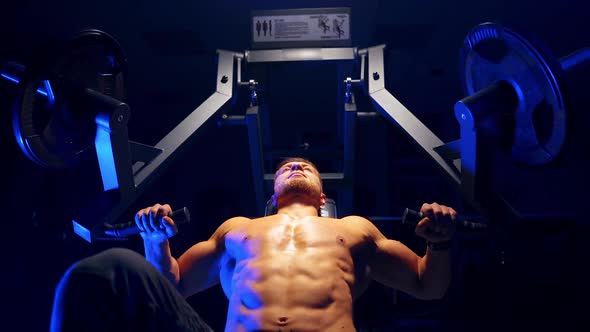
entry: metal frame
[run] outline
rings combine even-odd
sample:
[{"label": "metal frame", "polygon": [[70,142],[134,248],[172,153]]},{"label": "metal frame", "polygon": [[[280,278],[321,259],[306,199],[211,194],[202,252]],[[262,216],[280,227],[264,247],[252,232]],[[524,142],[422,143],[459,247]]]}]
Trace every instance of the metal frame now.
[{"label": "metal frame", "polygon": [[[146,189],[149,184],[167,168],[178,155],[193,139],[197,130],[233,98],[233,85],[234,59],[244,55],[224,50],[218,50],[218,60],[217,83],[215,92],[190,114],[169,133],[153,147],[128,141],[126,125],[115,125],[119,123],[126,123],[126,115],[117,114],[114,109],[109,113],[102,113],[97,116],[96,121],[98,125],[97,136],[95,143],[101,173],[103,180],[104,192],[82,209],[72,221],[74,232],[88,242],[107,238],[102,236],[102,225],[114,222]],[[131,165],[131,150],[135,155],[144,158]],[[117,181],[104,181],[115,177]],[[120,118],[121,122],[113,121]]]},{"label": "metal frame", "polygon": [[[321,173],[322,181],[331,187],[334,183],[341,184],[339,192],[338,201],[344,208],[339,209],[348,213],[353,201],[353,192],[352,188],[354,169],[354,154],[356,138],[356,105],[353,101],[344,104],[344,129],[343,142],[344,150],[343,171],[338,173]],[[343,47],[345,48],[310,48],[292,49],[260,50],[246,51],[244,60],[251,63],[264,63],[294,61],[324,61],[355,60],[357,56],[357,48]],[[254,120],[247,122],[250,145],[250,152],[252,164],[253,179],[255,190],[257,210],[263,216],[266,200],[263,182],[270,183],[274,182],[274,173],[264,173],[263,146],[259,127],[253,125]],[[258,113],[258,109],[251,106],[247,113]],[[258,146],[253,145],[256,141],[260,142]],[[249,83],[237,81],[244,85]],[[238,64],[238,69],[242,68]]]},{"label": "metal frame", "polygon": [[[349,88],[353,84],[364,84],[367,93],[379,113],[399,126],[438,167],[454,186],[459,188],[467,202],[482,213],[492,207],[501,211],[501,215],[519,215],[500,196],[490,193],[489,174],[490,156],[486,155],[494,139],[477,130],[477,123],[487,116],[488,105],[501,97],[510,97],[510,92],[496,85],[456,102],[455,115],[460,125],[460,139],[447,143],[441,140],[389,92],[385,86],[384,53],[385,45],[379,45],[363,49],[350,47],[253,50],[239,53],[218,49],[217,90],[153,147],[128,140],[127,126],[129,107],[124,103],[89,89],[85,91],[86,97],[92,99],[101,111],[95,118],[97,128],[95,144],[103,184],[104,192],[82,209],[73,221],[74,232],[89,242],[102,238],[100,225],[112,223],[146,190],[147,186],[169,166],[180,152],[193,140],[197,131],[234,98],[234,61],[237,61],[236,85],[249,85],[251,89],[251,103],[244,116],[223,116],[223,121],[230,124],[247,125],[253,180],[258,213],[263,216],[266,199],[265,194],[265,184],[274,181],[274,174],[264,172],[263,139],[261,121],[256,96],[256,83],[253,79],[244,83],[241,79],[241,60],[253,63],[300,61],[360,60],[360,79],[353,80],[347,77],[342,120],[343,158],[342,173],[321,173],[324,182],[330,185],[343,184],[339,201],[345,212],[352,204],[353,198],[352,187],[355,157],[356,123],[362,112],[358,112],[354,96]],[[590,47],[560,59],[562,70],[569,72],[590,62]],[[18,82],[17,76],[24,70],[20,64],[8,63],[3,65],[1,76],[13,82]],[[51,99],[50,84],[37,91]],[[369,63],[365,76],[365,62]],[[479,204],[485,201],[485,207]]]},{"label": "metal frame", "polygon": [[264,177],[264,168],[263,145],[261,130],[260,118],[258,110],[258,106],[250,106],[247,111],[245,117],[248,133],[251,167],[254,188],[256,201],[256,210],[258,215],[260,216],[264,215],[266,198],[264,196],[264,183],[262,180]]},{"label": "metal frame", "polygon": [[[243,54],[218,50],[219,60],[216,91],[156,145],[152,147],[128,141],[125,125],[114,126],[113,114],[101,114],[97,119],[99,130],[96,143],[99,160],[110,160],[100,163],[103,178],[111,173],[117,175],[118,185],[105,185],[105,194],[88,205],[73,222],[75,232],[89,242],[102,238],[97,230],[103,224],[115,221],[146,188],[149,182],[162,173],[165,169],[194,136],[199,128],[233,98],[233,75],[234,61],[238,61],[236,85],[251,85],[251,103],[244,116],[222,116],[224,123],[247,125],[254,186],[258,213],[263,216],[265,207],[265,183],[274,181],[274,174],[264,172],[263,142],[260,119],[256,96],[256,81],[241,82],[241,61],[257,62],[306,61],[352,60],[361,59],[360,79],[353,80],[349,78],[343,83],[348,84],[366,83],[368,94],[379,113],[399,125],[438,166],[451,182],[461,189],[467,201],[477,209],[481,208],[475,199],[476,187],[477,146],[482,145],[476,140],[474,123],[467,121],[470,110],[466,107],[456,115],[461,125],[461,139],[445,144],[385,88],[384,55],[385,44],[364,49],[348,48],[319,48],[247,51]],[[342,205],[350,208],[353,200],[352,188],[355,158],[356,124],[359,113],[352,93],[348,88],[344,104],[343,129],[344,150],[343,171],[338,173],[321,173],[323,181],[328,184],[343,184],[339,200]],[[132,155],[140,160],[134,163],[131,172],[126,170]],[[363,72],[368,61],[368,76]],[[110,139],[98,139],[98,136],[105,137]],[[112,120],[104,122],[103,118]]]},{"label": "metal frame", "polygon": [[422,150],[428,154],[449,178],[455,185],[460,185],[461,181],[458,169],[460,162],[454,159],[452,165],[437,151],[445,144],[427,127],[402,104],[385,88],[384,61],[383,56],[385,45],[379,45],[363,50],[359,50],[359,54],[368,54],[368,91],[370,97],[380,113],[400,126],[419,146]]},{"label": "metal frame", "polygon": [[[478,124],[485,119],[481,114],[489,114],[490,103],[495,105],[499,102],[493,98],[480,98],[480,96],[469,96],[455,104],[455,115],[460,127],[460,139],[444,143],[385,88],[383,57],[385,45],[379,45],[367,49],[359,50],[358,54],[368,54],[368,93],[373,103],[381,114],[393,121],[410,136],[413,141],[435,162],[439,169],[460,192],[467,203],[485,218],[500,220],[505,223],[508,219],[519,219],[523,217],[506,200],[494,191],[490,182],[492,172],[491,163],[494,139],[478,131]],[[503,101],[511,99],[510,94],[507,90],[491,86],[490,96],[501,96]]]}]

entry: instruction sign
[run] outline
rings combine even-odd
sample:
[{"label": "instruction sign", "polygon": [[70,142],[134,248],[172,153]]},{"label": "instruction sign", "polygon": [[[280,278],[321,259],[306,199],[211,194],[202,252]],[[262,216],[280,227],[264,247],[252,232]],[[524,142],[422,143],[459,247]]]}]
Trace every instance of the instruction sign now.
[{"label": "instruction sign", "polygon": [[307,8],[303,9],[256,11],[252,12],[252,40],[253,48],[277,48],[300,47],[345,47],[351,45],[350,16],[350,8]]}]

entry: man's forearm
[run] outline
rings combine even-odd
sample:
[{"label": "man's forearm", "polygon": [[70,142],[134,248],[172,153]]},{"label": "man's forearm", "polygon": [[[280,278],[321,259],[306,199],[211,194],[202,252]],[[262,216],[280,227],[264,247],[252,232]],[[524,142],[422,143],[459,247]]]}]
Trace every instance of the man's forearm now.
[{"label": "man's forearm", "polygon": [[452,276],[451,265],[451,259],[450,250],[432,250],[428,248],[425,255],[421,258],[419,263],[420,267],[420,278],[423,291],[426,298],[437,299],[442,298],[445,294],[450,284]]},{"label": "man's forearm", "polygon": [[154,266],[168,279],[177,287],[179,283],[179,269],[177,261],[171,254],[170,248],[168,240],[158,243],[148,241],[144,241],[145,256],[148,261]]}]

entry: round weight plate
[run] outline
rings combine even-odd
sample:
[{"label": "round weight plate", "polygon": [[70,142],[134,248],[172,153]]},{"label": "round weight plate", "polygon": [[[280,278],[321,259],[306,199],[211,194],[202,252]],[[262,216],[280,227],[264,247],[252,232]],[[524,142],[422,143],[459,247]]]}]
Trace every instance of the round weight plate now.
[{"label": "round weight plate", "polygon": [[512,146],[512,158],[527,165],[544,165],[555,159],[563,146],[566,135],[566,119],[564,99],[557,80],[562,75],[560,63],[550,55],[540,43],[533,43],[519,34],[496,23],[484,23],[473,28],[464,41],[460,56],[460,67],[463,92],[470,95],[499,81],[505,81],[511,84],[519,97],[519,104],[516,110],[497,110],[506,113],[514,113],[514,140]]},{"label": "round weight plate", "polygon": [[51,54],[39,54],[42,59],[26,68],[19,84],[20,91],[13,110],[13,128],[16,139],[21,149],[29,159],[44,167],[60,169],[75,166],[92,154],[96,127],[94,123],[94,114],[90,114],[78,92],[85,88],[89,88],[123,101],[125,97],[125,81],[127,70],[127,60],[122,48],[114,38],[100,30],[85,30],[80,32],[64,45],[54,45],[55,52]]}]

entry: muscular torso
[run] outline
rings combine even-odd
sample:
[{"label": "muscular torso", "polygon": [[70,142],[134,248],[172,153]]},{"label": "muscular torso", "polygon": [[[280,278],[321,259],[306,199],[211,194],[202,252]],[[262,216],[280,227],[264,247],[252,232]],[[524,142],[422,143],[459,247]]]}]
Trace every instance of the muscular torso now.
[{"label": "muscular torso", "polygon": [[318,217],[307,217],[295,219],[286,215],[275,215],[240,223],[225,235],[225,252],[222,259],[220,281],[229,301],[226,331],[355,331],[352,316],[353,300],[362,293],[369,283],[367,261],[371,251],[371,242],[361,228],[353,226],[355,218],[346,218],[341,220]]}]

